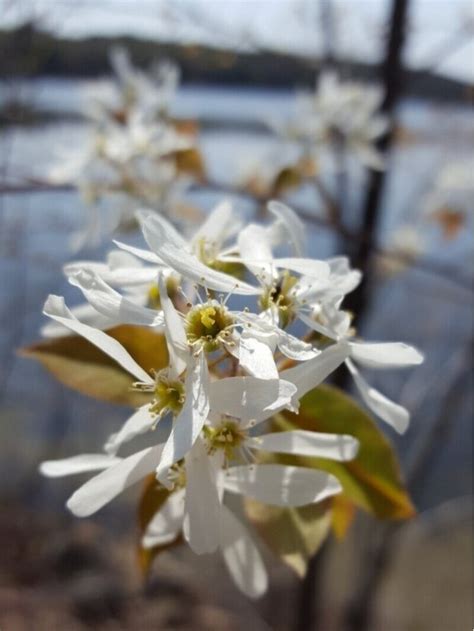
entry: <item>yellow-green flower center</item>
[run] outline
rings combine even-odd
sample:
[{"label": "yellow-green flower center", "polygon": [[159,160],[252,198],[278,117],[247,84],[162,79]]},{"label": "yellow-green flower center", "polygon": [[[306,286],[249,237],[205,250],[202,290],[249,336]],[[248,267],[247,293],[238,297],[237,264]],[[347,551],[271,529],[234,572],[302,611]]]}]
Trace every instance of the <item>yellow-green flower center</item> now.
[{"label": "yellow-green flower center", "polygon": [[185,328],[188,341],[191,345],[201,345],[206,352],[212,352],[218,349],[223,341],[229,338],[231,334],[231,328],[234,322],[232,317],[226,307],[214,301],[209,301],[207,303],[193,307],[187,314],[185,318]]},{"label": "yellow-green flower center", "polygon": [[203,264],[217,271],[219,271],[240,279],[245,275],[245,268],[241,263],[229,261],[223,261],[218,258],[219,253],[215,243],[207,240],[203,236],[197,243],[195,249],[196,255]]},{"label": "yellow-green flower center", "polygon": [[[161,300],[159,287],[156,285],[151,285],[148,291],[148,307],[157,310],[161,310]],[[173,276],[169,276],[166,280],[166,287],[168,295],[172,300],[175,295],[178,288],[178,283],[177,279]]]},{"label": "yellow-green flower center", "polygon": [[298,281],[298,277],[292,276],[286,269],[280,276],[278,280],[270,287],[265,290],[260,299],[260,307],[264,310],[274,307],[278,310],[279,323],[280,327],[285,328],[291,324],[294,319],[296,314],[295,303],[295,299],[293,289]]},{"label": "yellow-green flower center", "polygon": [[160,416],[169,411],[176,415],[181,411],[185,398],[184,384],[178,380],[171,380],[164,374],[158,374],[156,378],[156,382],[154,390],[154,398],[150,410],[152,414]]},{"label": "yellow-green flower center", "polygon": [[180,460],[171,467],[168,473],[168,478],[173,486],[173,491],[186,487],[186,472],[185,467],[184,460]]},{"label": "yellow-green flower center", "polygon": [[232,460],[235,455],[235,450],[241,446],[245,439],[245,431],[241,429],[238,423],[231,420],[226,420],[216,427],[205,426],[204,433],[207,440],[208,450],[210,454],[214,453],[218,450],[222,450],[227,460]]}]

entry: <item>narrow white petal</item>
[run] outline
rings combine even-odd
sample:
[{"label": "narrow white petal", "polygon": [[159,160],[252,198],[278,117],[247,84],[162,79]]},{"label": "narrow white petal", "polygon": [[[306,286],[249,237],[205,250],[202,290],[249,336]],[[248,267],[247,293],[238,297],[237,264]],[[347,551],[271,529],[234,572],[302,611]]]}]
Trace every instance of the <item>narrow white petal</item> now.
[{"label": "narrow white petal", "polygon": [[149,216],[144,222],[142,227],[147,241],[151,247],[167,265],[187,279],[221,292],[232,292],[238,294],[256,295],[260,293],[260,288],[253,287],[226,274],[216,271],[205,265],[195,256],[176,244],[170,236],[164,226],[157,220],[156,216]]},{"label": "narrow white petal", "polygon": [[121,461],[122,459],[102,454],[83,454],[69,458],[58,460],[45,461],[40,465],[39,470],[42,474],[48,477],[61,477],[86,472],[99,471],[107,468]]},{"label": "narrow white petal", "polygon": [[330,339],[337,340],[337,335],[335,331],[328,327],[323,325],[316,321],[308,315],[300,312],[298,315],[299,319],[310,328],[327,337]]},{"label": "narrow white petal", "polygon": [[321,279],[326,279],[329,277],[330,269],[328,264],[324,261],[302,258],[279,258],[273,260],[276,267],[288,269],[312,278]]},{"label": "narrow white petal", "polygon": [[360,394],[367,407],[379,417],[395,429],[398,433],[402,434],[407,430],[410,419],[410,415],[407,409],[391,400],[380,392],[369,385],[359,372],[352,362],[348,359],[346,364],[352,375],[355,383]]},{"label": "narrow white petal", "polygon": [[108,454],[115,455],[122,444],[128,442],[138,435],[150,430],[154,422],[149,410],[150,406],[149,404],[139,408],[124,424],[120,430],[109,437],[104,447],[104,449]]},{"label": "narrow white petal", "polygon": [[247,440],[246,443],[253,448],[276,453],[286,453],[304,456],[326,458],[338,461],[345,461],[352,460],[357,454],[359,446],[358,440],[348,435],[323,433],[301,430],[294,430],[292,431],[271,433]]},{"label": "narrow white petal", "polygon": [[166,337],[170,360],[170,366],[178,375],[182,373],[186,367],[187,361],[189,354],[188,345],[183,323],[181,318],[168,295],[164,278],[160,273],[158,281],[160,296],[160,301],[163,313],[165,325],[164,331]]},{"label": "narrow white petal", "polygon": [[184,505],[185,489],[180,489],[170,495],[160,510],[153,517],[148,526],[142,539],[141,543],[144,548],[151,548],[157,545],[162,545],[175,540],[181,531],[184,517]]},{"label": "narrow white petal", "polygon": [[210,460],[200,438],[195,444],[192,450],[185,458],[186,470],[186,482],[185,515],[183,525],[183,534],[193,551],[198,554],[211,553],[215,551],[219,544],[219,523],[220,503],[214,471],[211,470]]},{"label": "narrow white petal", "polygon": [[209,376],[205,353],[201,353],[197,359],[193,358],[187,370],[185,386],[186,399],[182,410],[174,422],[169,436],[164,447],[162,457],[157,469],[157,476],[165,485],[169,468],[184,457],[191,449],[198,437],[209,414]]},{"label": "narrow white petal", "polygon": [[[86,302],[71,308],[70,311],[74,318],[79,320],[83,323],[97,329],[102,329],[110,328],[116,325],[116,321],[106,317],[95,310],[90,303]],[[41,335],[48,338],[60,337],[68,334],[68,328],[65,326],[53,321],[46,324],[41,328]]]},{"label": "narrow white petal", "polygon": [[176,248],[189,250],[189,245],[188,243],[168,220],[152,211],[138,210],[136,215],[142,229],[145,239],[152,250],[155,250],[156,239],[149,239],[151,236],[150,228],[153,227],[159,228],[159,232],[165,236],[167,242],[175,246]]},{"label": "narrow white petal", "polygon": [[161,456],[162,445],[158,445],[143,450],[128,457],[94,477],[76,491],[67,502],[67,506],[77,517],[87,517],[96,512],[112,500],[124,490],[142,479],[147,475],[153,472]]},{"label": "narrow white petal", "polygon": [[349,345],[344,342],[340,342],[323,351],[316,357],[287,370],[281,372],[280,377],[295,384],[298,389],[298,397],[300,398],[309,391],[321,384],[349,355]]},{"label": "narrow white petal", "polygon": [[[66,276],[70,277],[84,271],[96,274],[106,283],[113,286],[118,286],[122,287],[147,285],[155,281],[157,277],[157,267],[130,266],[130,265],[112,268],[108,264],[85,261],[80,261],[67,264],[63,269]],[[130,255],[119,250],[120,254]],[[118,252],[113,251],[109,256]]]},{"label": "narrow white petal", "polygon": [[135,361],[121,344],[116,340],[105,333],[90,326],[81,323],[75,318],[65,304],[64,299],[58,296],[50,295],[46,301],[44,306],[43,313],[86,339],[112,358],[127,371],[141,382],[152,384],[153,380]]},{"label": "narrow white petal", "polygon": [[392,368],[417,365],[423,363],[423,356],[418,350],[413,347],[400,342],[398,343],[362,343],[354,342],[350,344],[351,352],[351,357],[365,366],[373,368]]},{"label": "narrow white petal", "polygon": [[286,407],[292,408],[292,399],[297,389],[294,384],[280,379],[261,379],[250,377],[229,377],[210,383],[210,404],[212,412],[219,414],[225,414],[239,419],[244,422],[253,420],[257,423],[264,420],[276,412]]},{"label": "narrow white petal", "polygon": [[223,243],[228,236],[231,229],[236,220],[233,214],[232,204],[227,200],[224,200],[215,207],[209,214],[205,221],[193,236],[192,241],[193,244],[198,244],[201,239],[219,245]]},{"label": "narrow white petal", "polygon": [[267,591],[268,579],[266,570],[259,551],[248,531],[224,504],[221,508],[220,537],[220,546],[228,571],[239,589],[250,598],[257,598]]},{"label": "narrow white petal", "polygon": [[237,242],[239,251],[243,262],[254,275],[262,279],[263,283],[271,283],[274,276],[273,256],[268,238],[268,230],[262,226],[254,224],[250,224],[243,229],[239,234]]},{"label": "narrow white petal", "polygon": [[296,213],[288,206],[278,201],[273,200],[268,203],[268,208],[271,213],[276,216],[281,227],[281,231],[285,238],[289,240],[297,256],[302,256],[306,249],[307,235],[305,226]]},{"label": "narrow white petal", "polygon": [[324,472],[302,467],[297,467],[273,464],[266,465],[254,465],[231,467],[227,470],[223,478],[224,486],[228,491],[245,495],[265,503],[282,506],[300,506],[320,501],[341,491],[342,487],[335,477]]},{"label": "narrow white petal", "polygon": [[163,313],[134,303],[130,300],[122,296],[115,290],[109,286],[94,272],[82,270],[69,277],[70,283],[80,289],[90,304],[100,313],[110,319],[122,324],[129,324],[155,327],[163,326]]},{"label": "narrow white petal", "polygon": [[266,343],[262,342],[244,331],[240,336],[239,353],[239,360],[240,366],[252,376],[263,379],[278,379],[278,372],[273,355],[273,351]]},{"label": "narrow white petal", "polygon": [[132,254],[137,257],[145,261],[158,265],[163,265],[163,261],[158,257],[156,253],[129,245],[116,240],[114,240],[114,244],[121,249]]},{"label": "narrow white petal", "polygon": [[278,328],[277,333],[278,338],[277,341],[280,351],[287,357],[299,361],[306,361],[315,357],[320,354],[319,350],[313,347],[308,343]]}]

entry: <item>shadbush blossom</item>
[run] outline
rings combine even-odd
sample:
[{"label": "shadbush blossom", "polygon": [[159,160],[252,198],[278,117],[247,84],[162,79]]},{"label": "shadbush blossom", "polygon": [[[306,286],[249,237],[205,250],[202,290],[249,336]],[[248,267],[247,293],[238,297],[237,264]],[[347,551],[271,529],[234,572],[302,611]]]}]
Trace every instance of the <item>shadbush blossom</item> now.
[{"label": "shadbush blossom", "polygon": [[117,48],[111,51],[110,58],[115,80],[101,93],[91,96],[86,113],[92,125],[90,137],[86,145],[73,153],[65,153],[51,171],[48,178],[55,183],[74,183],[89,207],[85,227],[73,236],[73,249],[79,250],[86,245],[97,244],[104,236],[135,225],[134,215],[137,204],[164,213],[178,210],[180,195],[193,177],[193,169],[199,171],[199,156],[197,165],[188,167],[183,162],[183,156],[195,151],[196,143],[195,133],[191,125],[182,125],[172,117],[170,109],[179,81],[179,69],[170,62],[155,63],[147,74],[133,66],[125,49]]},{"label": "shadbush blossom", "polygon": [[[121,243],[105,264],[83,261],[68,265],[65,270],[71,283],[80,289],[88,303],[73,313],[59,296],[49,296],[43,312],[55,323],[85,338],[122,367],[134,380],[133,388],[148,398],[105,443],[104,453],[87,454],[64,460],[43,462],[40,471],[49,476],[101,471],[73,493],[67,505],[76,516],[90,516],[130,486],[152,475],[163,500],[143,533],[142,548],[155,549],[182,537],[198,555],[219,549],[237,585],[252,598],[264,593],[268,581],[261,555],[249,531],[228,508],[225,497],[230,493],[288,509],[327,500],[342,490],[341,480],[319,465],[320,461],[345,462],[356,457],[360,442],[350,433],[326,433],[295,427],[278,432],[270,420],[298,411],[300,399],[320,384],[344,362],[351,373],[366,405],[400,432],[407,428],[408,412],[367,385],[356,365],[385,368],[415,365],[423,361],[419,351],[400,343],[366,343],[356,339],[349,316],[341,307],[345,295],[357,286],[361,275],[342,257],[321,261],[304,257],[306,231],[292,209],[273,201],[269,206],[273,219],[268,226],[253,224],[240,228],[227,201],[217,207],[190,240],[186,239],[166,220],[153,212],[141,211],[136,215],[149,250],[130,247]],[[168,361],[155,370],[146,369],[105,329],[121,324],[146,327],[165,337]],[[118,456],[124,445],[142,434],[150,438],[150,446],[125,457]],[[167,417],[172,421],[166,441],[158,444],[153,430]],[[289,246],[291,256],[273,256],[274,247]],[[295,321],[308,330],[304,336],[296,335]],[[232,304],[238,297],[239,309]]]},{"label": "shadbush blossom", "polygon": [[324,72],[320,75],[315,91],[302,93],[297,98],[295,115],[283,131],[286,135],[302,143],[310,153],[315,149],[325,145],[332,145],[350,153],[365,166],[378,170],[384,167],[383,158],[375,146],[376,140],[386,132],[389,126],[388,120],[377,112],[382,100],[382,91],[376,87],[353,81],[343,81],[334,72]]}]

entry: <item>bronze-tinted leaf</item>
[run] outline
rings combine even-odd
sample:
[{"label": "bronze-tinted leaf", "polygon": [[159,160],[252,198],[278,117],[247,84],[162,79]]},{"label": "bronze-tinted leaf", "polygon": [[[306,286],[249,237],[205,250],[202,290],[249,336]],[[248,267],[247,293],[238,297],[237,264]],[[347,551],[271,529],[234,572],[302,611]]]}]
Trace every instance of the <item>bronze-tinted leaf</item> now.
[{"label": "bronze-tinted leaf", "polygon": [[146,479],[138,507],[138,516],[139,538],[137,549],[137,559],[141,572],[146,576],[149,572],[154,559],[162,552],[181,543],[183,538],[179,535],[175,540],[166,544],[147,549],[142,547],[141,543],[141,539],[148,525],[153,517],[162,507],[170,495],[170,491],[156,481],[156,477],[152,474]]},{"label": "bronze-tinted leaf", "polygon": [[332,519],[331,524],[332,530],[337,539],[341,540],[344,539],[355,517],[356,512],[356,508],[353,502],[348,497],[343,494],[337,494],[332,499]]},{"label": "bronze-tinted leaf", "polygon": [[301,577],[305,575],[309,560],[313,557],[330,532],[331,520],[331,502],[327,501],[297,508],[286,508],[266,505],[251,499],[245,499],[245,506],[246,514],[270,549],[284,562],[289,566]]},{"label": "bronze-tinted leaf", "polygon": [[459,210],[445,206],[441,208],[432,214],[433,220],[437,222],[441,229],[443,236],[446,240],[452,240],[457,237],[466,224],[466,214],[461,210]]},{"label": "bronze-tinted leaf", "polygon": [[[137,407],[147,402],[149,396],[131,389],[134,379],[108,356],[82,337],[75,335],[45,340],[20,350],[22,356],[37,359],[64,384],[84,394],[105,401]],[[106,331],[109,335],[119,341],[136,361],[147,371],[159,370],[168,364],[168,354],[164,336],[148,328],[126,325],[122,325]]]},{"label": "bronze-tinted leaf", "polygon": [[202,156],[199,150],[195,148],[190,148],[177,151],[173,154],[175,161],[176,167],[179,172],[185,173],[193,176],[200,181],[205,181],[206,177],[206,170]]},{"label": "bronze-tinted leaf", "polygon": [[[358,506],[383,519],[404,519],[412,517],[415,512],[413,505],[402,481],[398,460],[390,443],[369,415],[350,397],[339,389],[328,385],[322,385],[305,395],[300,402],[300,411],[298,415],[286,412],[273,420],[275,429],[286,431],[293,428],[298,428],[313,431],[354,435],[360,442],[359,453],[354,460],[342,463],[320,458],[297,457],[296,464],[322,469],[337,476],[343,487],[345,495]],[[280,461],[295,463],[295,456],[284,456]]]}]

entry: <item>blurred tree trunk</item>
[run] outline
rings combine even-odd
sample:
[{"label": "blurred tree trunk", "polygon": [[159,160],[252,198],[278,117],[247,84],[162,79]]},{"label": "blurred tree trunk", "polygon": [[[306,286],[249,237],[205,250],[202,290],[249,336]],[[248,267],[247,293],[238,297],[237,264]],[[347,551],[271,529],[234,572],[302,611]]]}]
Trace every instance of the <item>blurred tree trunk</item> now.
[{"label": "blurred tree trunk", "polygon": [[[384,171],[373,171],[369,183],[359,238],[353,254],[353,264],[364,272],[364,279],[359,288],[348,297],[347,308],[353,311],[360,319],[366,310],[369,300],[369,280],[367,276],[372,253],[376,242],[378,223],[380,216],[380,205],[386,175]],[[392,119],[401,91],[403,70],[402,51],[404,42],[409,0],[392,0],[390,31],[385,59],[381,68],[381,76],[384,86],[384,98],[380,111]],[[307,574],[301,586],[295,631],[313,631],[320,628],[324,561],[327,545],[324,545],[317,555],[310,561]],[[365,603],[360,603],[357,612],[354,608],[349,612],[347,621],[347,631],[366,631],[366,623],[370,612],[364,608]],[[378,148],[385,156],[391,148],[394,138],[394,125],[378,142]],[[337,376],[338,385],[343,385],[347,371],[340,372]],[[321,15],[323,25],[329,14],[323,11]]]},{"label": "blurred tree trunk", "polygon": [[[372,171],[369,182],[359,237],[352,255],[352,264],[363,272],[364,278],[358,289],[348,296],[346,303],[347,308],[354,312],[358,320],[362,318],[369,302],[370,270],[370,263],[377,237],[377,231],[381,217],[381,203],[388,171]],[[387,156],[393,144],[395,134],[394,115],[395,109],[401,95],[403,84],[403,69],[402,56],[409,4],[409,0],[392,0],[390,31],[385,59],[381,68],[381,76],[384,86],[384,98],[380,111],[389,118],[392,124],[387,133],[380,138],[377,144],[380,152]]]}]

